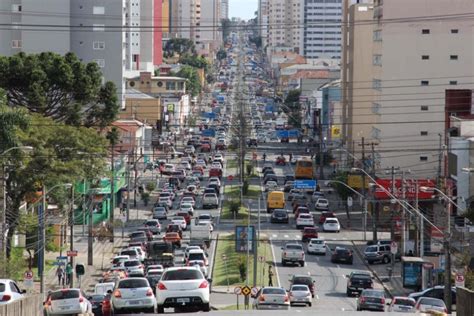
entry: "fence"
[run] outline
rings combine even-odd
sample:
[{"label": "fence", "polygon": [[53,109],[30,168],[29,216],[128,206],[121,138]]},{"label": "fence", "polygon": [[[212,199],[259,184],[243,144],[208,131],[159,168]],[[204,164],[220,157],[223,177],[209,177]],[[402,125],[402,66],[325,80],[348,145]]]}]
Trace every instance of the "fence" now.
[{"label": "fence", "polygon": [[0,305],[0,316],[38,316],[43,315],[42,296],[43,295],[38,294],[32,295],[5,305]]},{"label": "fence", "polygon": [[461,316],[470,316],[474,315],[474,291],[469,290],[465,288],[457,287],[456,294],[456,315]]}]

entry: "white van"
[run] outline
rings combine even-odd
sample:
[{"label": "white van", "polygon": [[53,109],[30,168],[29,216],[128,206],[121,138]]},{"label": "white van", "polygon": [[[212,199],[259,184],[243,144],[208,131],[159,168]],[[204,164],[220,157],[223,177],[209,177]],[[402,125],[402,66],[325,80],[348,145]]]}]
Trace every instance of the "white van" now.
[{"label": "white van", "polygon": [[99,283],[95,285],[95,287],[94,294],[101,295],[106,295],[108,290],[113,291],[115,284],[114,282],[107,282],[105,283]]}]

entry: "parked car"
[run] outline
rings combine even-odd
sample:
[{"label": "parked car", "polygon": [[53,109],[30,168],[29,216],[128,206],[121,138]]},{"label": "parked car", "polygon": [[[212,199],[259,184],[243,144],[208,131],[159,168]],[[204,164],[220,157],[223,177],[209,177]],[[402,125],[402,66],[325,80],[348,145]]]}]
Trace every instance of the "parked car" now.
[{"label": "parked car", "polygon": [[312,295],[308,285],[299,284],[297,285],[292,285],[290,288],[289,294],[290,298],[290,305],[301,304],[307,305],[311,307],[312,305]]},{"label": "parked car", "polygon": [[48,296],[44,304],[44,311],[47,316],[60,315],[92,314],[92,305],[83,292],[79,289],[73,289],[62,289],[55,291],[51,292]]},{"label": "parked car", "polygon": [[290,302],[288,294],[284,288],[274,287],[264,287],[259,290],[255,296],[253,303],[253,307],[258,310],[273,309],[283,309],[288,310],[290,307]]},{"label": "parked car", "polygon": [[114,314],[129,312],[136,312],[155,313],[156,299],[152,289],[147,279],[145,278],[128,278],[118,281],[113,293],[111,303]]},{"label": "parked car", "polygon": [[372,245],[365,248],[364,253],[364,259],[370,264],[374,263],[375,262],[381,262],[385,264],[389,263],[391,260],[391,256],[392,256],[389,245]]},{"label": "parked car", "polygon": [[10,279],[0,279],[0,305],[3,305],[8,304],[19,299],[23,298],[24,294],[26,291],[20,289],[16,282]]},{"label": "parked car", "polygon": [[[417,292],[409,294],[408,296],[418,301],[419,297],[428,297],[437,298],[443,300],[444,300],[444,285],[439,285],[424,290],[420,292]],[[456,306],[456,287],[452,287],[451,292],[452,290],[452,304]]]},{"label": "parked car", "polygon": [[353,264],[353,255],[352,250],[342,247],[335,247],[335,248],[332,253],[331,258],[331,262],[336,263],[344,263]]},{"label": "parked car", "polygon": [[368,289],[364,289],[361,293],[360,297],[357,300],[357,311],[370,310],[381,311],[385,311],[385,294],[383,290]]},{"label": "parked car", "polygon": [[206,280],[201,271],[193,267],[170,267],[163,274],[160,281],[157,286],[157,313],[164,313],[164,309],[170,307],[183,307],[190,306],[197,307],[205,312],[210,312],[210,284],[213,280]]}]

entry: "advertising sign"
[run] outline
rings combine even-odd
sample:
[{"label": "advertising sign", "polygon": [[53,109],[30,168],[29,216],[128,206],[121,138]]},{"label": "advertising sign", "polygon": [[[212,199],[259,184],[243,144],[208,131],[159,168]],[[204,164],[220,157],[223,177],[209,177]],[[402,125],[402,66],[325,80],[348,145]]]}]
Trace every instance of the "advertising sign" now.
[{"label": "advertising sign", "polygon": [[[347,183],[351,188],[358,189],[362,189],[362,185],[363,177],[360,175],[348,175]],[[368,177],[365,177],[365,188],[368,189],[370,180]]]},{"label": "advertising sign", "polygon": [[[435,181],[427,179],[418,180],[418,192],[416,192],[416,180],[406,179],[404,184],[405,196],[406,199],[413,200],[418,196],[418,199],[422,200],[425,199],[431,199],[434,194],[433,192],[425,192],[420,190],[420,187],[435,187]],[[390,196],[384,191],[386,190],[391,193],[396,197],[399,198],[403,197],[402,186],[402,179],[395,179],[395,192],[392,192],[392,183],[391,179],[377,179],[376,181],[378,185],[382,186],[385,190],[378,186],[376,187],[375,192],[375,197],[378,199],[390,199]]]},{"label": "advertising sign", "polygon": [[421,285],[422,263],[409,262],[404,262],[403,265],[403,287],[410,288],[419,288],[417,287]]},{"label": "advertising sign", "polygon": [[235,251],[238,252],[247,252],[247,247],[249,247],[250,254],[251,252],[252,254],[254,250],[255,236],[255,227],[253,226],[236,226],[235,229]]}]

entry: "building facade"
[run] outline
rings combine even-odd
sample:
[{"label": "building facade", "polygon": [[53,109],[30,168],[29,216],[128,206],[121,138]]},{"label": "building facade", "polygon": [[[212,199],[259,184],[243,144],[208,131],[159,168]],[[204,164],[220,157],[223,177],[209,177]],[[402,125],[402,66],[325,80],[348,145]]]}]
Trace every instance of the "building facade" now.
[{"label": "building facade", "polygon": [[279,47],[287,47],[292,51],[299,54],[303,53],[303,37],[304,33],[302,27],[304,19],[304,2],[300,0],[273,0],[268,2],[268,44],[269,48],[266,52],[269,54]]},{"label": "building facade", "polygon": [[259,0],[258,7],[258,13],[257,20],[259,36],[262,38],[262,46],[263,48],[267,47],[269,41],[268,39],[269,31],[268,33],[269,27],[269,6],[270,0]]},{"label": "building facade", "polygon": [[220,0],[220,19],[229,19],[229,0]]}]

